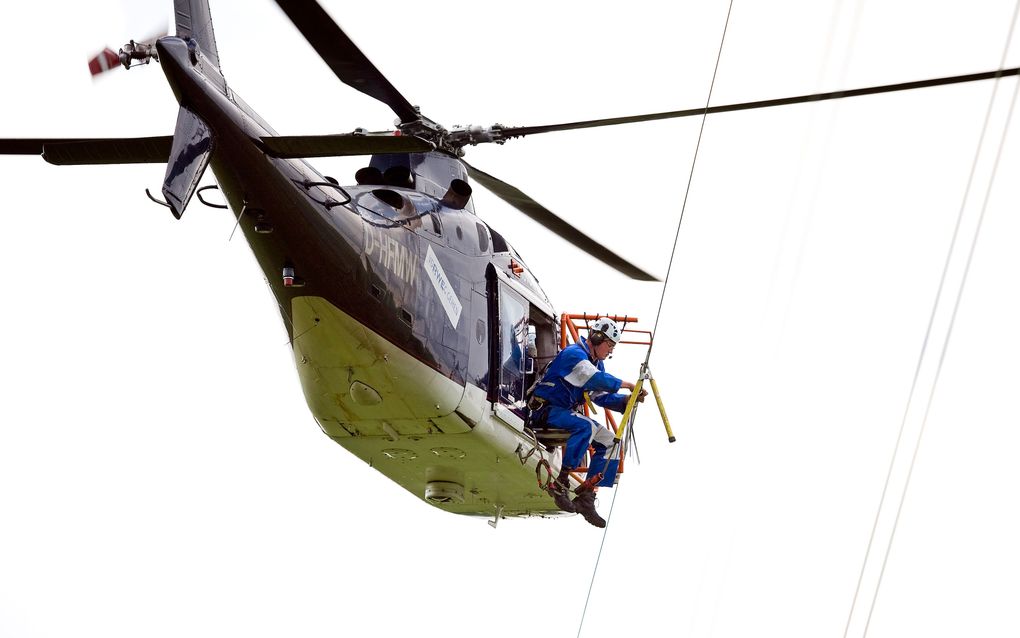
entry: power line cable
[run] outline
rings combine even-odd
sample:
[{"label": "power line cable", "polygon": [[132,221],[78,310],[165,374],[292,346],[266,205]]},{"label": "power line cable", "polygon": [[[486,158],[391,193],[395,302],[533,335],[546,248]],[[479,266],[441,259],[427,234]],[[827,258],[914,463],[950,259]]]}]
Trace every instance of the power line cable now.
[{"label": "power line cable", "polygon": [[[924,433],[937,385],[939,380],[972,262],[993,186],[1005,144],[1020,88],[1020,81],[1015,86],[999,146],[997,150],[984,200],[968,254],[961,282],[954,305],[930,392],[927,401],[919,432],[912,455],[890,536],[879,574],[864,630],[862,637],[866,637],[869,628],[896,532]],[[1020,10],[1020,2],[1016,7]],[[1014,12],[1014,24],[1016,16]]]},{"label": "power line cable", "polygon": [[578,638],[580,637],[590,600],[596,573],[597,573],[605,543],[608,528],[619,492],[620,484],[614,487],[614,496],[606,520],[607,525],[603,532],[598,553],[590,582],[582,615],[577,634]]},{"label": "power line cable", "polygon": [[[645,361],[646,367],[649,361],[664,301],[665,294],[673,264],[681,226],[690,191],[697,159],[714,88],[733,5],[733,0],[730,0],[726,16],[704,110],[684,196],[670,258],[663,284],[650,344]],[[593,570],[577,634],[578,638],[580,637],[586,615],[605,542],[616,501],[619,495],[620,484],[617,484],[614,490],[614,497],[608,513],[599,550]]]},{"label": "power line cable", "polygon": [[[693,176],[708,114],[711,110],[710,104],[720,62],[733,4],[733,0],[730,0],[711,81],[703,113],[688,179],[669,261],[666,275],[664,279],[658,309],[653,327],[651,340],[653,345],[659,322],[670,275],[674,261],[681,227],[693,180]],[[650,358],[651,350],[651,345],[645,360],[646,365]]]},{"label": "power line cable", "polygon": [[976,171],[989,121],[995,94],[993,90],[973,161],[947,254],[919,355],[916,362],[915,369],[896,440],[871,531],[843,636],[847,637],[875,537],[881,512],[882,512],[904,432],[923,364],[946,280],[970,191]]},{"label": "power line cable", "polygon": [[[917,362],[898,434],[875,516],[842,638],[847,638],[874,543],[881,513],[885,502],[904,433],[908,415],[917,386],[937,311],[940,304],[949,268],[986,135],[999,85],[996,80],[988,105],[971,168],[968,177],[949,248]],[[911,461],[887,548],[864,630],[866,636],[900,516],[934,393],[963,291],[992,186],[1016,99],[1016,90],[1014,95],[982,209],[974,236],[942,351]],[[1020,6],[1019,0],[1015,7],[1012,21],[999,67],[1000,73],[995,80],[1005,76],[1005,63]]]}]

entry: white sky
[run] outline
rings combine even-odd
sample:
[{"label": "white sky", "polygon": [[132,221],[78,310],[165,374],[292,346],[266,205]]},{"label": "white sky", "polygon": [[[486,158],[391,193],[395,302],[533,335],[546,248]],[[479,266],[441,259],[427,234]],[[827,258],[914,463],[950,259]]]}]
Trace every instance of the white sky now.
[{"label": "white sky", "polygon": [[[163,166],[57,168],[31,158],[0,158],[6,224],[0,240],[8,274],[0,344],[0,636],[145,636],[576,635],[602,534],[579,518],[503,520],[497,529],[429,507],[322,436],[304,404],[280,319],[247,246],[230,236],[232,217],[194,202],[180,223],[144,197],[162,183]],[[582,635],[842,636],[994,84],[985,83],[708,118],[652,360],[679,441],[670,445],[650,405],[638,417],[641,464],[630,462],[619,489],[602,493],[602,514],[615,504]],[[1020,269],[1020,126],[1010,128],[993,188],[988,181],[1016,78],[1001,81],[905,428],[904,439],[850,634],[862,636],[909,460],[931,390],[978,217],[986,212],[867,636],[1018,635],[1020,435],[1020,312],[1015,275]],[[726,10],[726,2],[638,2],[618,3],[328,3],[334,16],[394,84],[429,116],[446,124],[537,124],[701,106],[705,101]],[[755,3],[736,0],[712,102],[717,104],[990,70],[1000,64],[1013,11],[1012,2],[815,1]],[[469,162],[507,180],[647,269],[664,276],[700,123],[692,120],[546,135],[469,151]],[[116,0],[74,6],[49,0],[25,4],[0,41],[5,66],[0,137],[158,135],[172,132],[177,107],[156,65],[89,82],[83,62],[95,49],[150,35],[151,19],[119,22]],[[272,2],[213,2],[223,72],[235,90],[284,135],[389,128],[390,110],[337,82]],[[559,311],[630,313],[652,327],[662,287],[626,281],[478,190],[476,207],[527,259]],[[346,183],[361,163],[317,162]],[[609,362],[619,376],[637,375],[637,353]],[[1017,36],[1005,66],[1020,65]]]}]

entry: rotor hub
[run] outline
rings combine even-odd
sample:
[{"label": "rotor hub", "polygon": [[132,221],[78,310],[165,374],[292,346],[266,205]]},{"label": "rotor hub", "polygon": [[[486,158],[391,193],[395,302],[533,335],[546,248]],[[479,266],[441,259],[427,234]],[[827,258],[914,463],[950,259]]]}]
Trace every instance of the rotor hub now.
[{"label": "rotor hub", "polygon": [[158,55],[154,43],[139,43],[131,40],[119,50],[119,55],[120,63],[127,69],[142,64],[147,64],[152,60],[158,61]]}]

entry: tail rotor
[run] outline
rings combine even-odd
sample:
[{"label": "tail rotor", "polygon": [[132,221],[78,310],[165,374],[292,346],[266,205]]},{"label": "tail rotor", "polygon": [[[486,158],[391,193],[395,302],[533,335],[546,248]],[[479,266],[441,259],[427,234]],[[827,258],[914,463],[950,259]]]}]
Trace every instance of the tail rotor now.
[{"label": "tail rotor", "polygon": [[94,81],[100,75],[119,66],[129,69],[135,66],[146,64],[153,60],[159,61],[156,51],[155,42],[169,33],[165,30],[139,42],[132,40],[126,44],[117,52],[108,47],[88,60],[89,71]]}]

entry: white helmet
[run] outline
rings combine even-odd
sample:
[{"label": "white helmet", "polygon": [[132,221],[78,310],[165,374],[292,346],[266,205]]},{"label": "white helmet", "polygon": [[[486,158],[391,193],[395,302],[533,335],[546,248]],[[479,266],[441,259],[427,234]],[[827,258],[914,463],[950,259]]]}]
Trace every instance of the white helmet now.
[{"label": "white helmet", "polygon": [[601,333],[614,343],[618,344],[622,337],[622,331],[614,320],[603,317],[596,320],[589,329],[589,334]]}]

